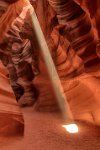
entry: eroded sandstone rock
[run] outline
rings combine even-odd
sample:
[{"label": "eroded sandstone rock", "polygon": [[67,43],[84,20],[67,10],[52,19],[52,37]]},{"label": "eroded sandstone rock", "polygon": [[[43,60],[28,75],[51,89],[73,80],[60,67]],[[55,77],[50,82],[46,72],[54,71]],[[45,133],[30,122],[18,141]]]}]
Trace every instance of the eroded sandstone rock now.
[{"label": "eroded sandstone rock", "polygon": [[6,75],[8,75],[5,73],[7,73],[5,69],[2,65],[0,61],[0,137],[11,136],[16,136],[21,135],[21,137],[24,133],[24,122],[22,114],[20,109],[17,103],[14,95],[12,90],[10,86],[10,83]]}]

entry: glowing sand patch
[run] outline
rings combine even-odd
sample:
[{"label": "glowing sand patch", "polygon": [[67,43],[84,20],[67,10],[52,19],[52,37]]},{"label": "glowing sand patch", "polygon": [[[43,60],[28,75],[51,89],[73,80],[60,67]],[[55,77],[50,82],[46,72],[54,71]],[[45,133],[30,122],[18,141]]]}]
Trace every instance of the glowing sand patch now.
[{"label": "glowing sand patch", "polygon": [[62,125],[62,127],[64,127],[67,132],[72,133],[78,133],[79,129],[78,131],[78,126],[75,124],[69,124],[67,125]]}]

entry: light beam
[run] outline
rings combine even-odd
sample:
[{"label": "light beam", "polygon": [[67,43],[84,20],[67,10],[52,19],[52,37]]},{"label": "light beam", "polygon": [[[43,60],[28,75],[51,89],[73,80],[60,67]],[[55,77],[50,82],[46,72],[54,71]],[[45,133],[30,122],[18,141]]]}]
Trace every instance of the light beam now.
[{"label": "light beam", "polygon": [[[49,78],[51,81],[52,86],[60,108],[65,122],[68,123],[69,121],[69,125],[72,125],[70,126],[67,125],[67,129],[69,132],[70,128],[70,127],[75,129],[75,125],[73,126],[72,124],[74,119],[73,118],[72,113],[70,109],[69,105],[67,101],[67,99],[64,93],[64,91],[61,84],[58,74],[56,70],[56,68],[51,56],[50,51],[49,53],[49,49],[44,36],[39,23],[38,19],[36,15],[33,7],[32,7],[29,9],[32,20],[33,28],[35,36],[36,39],[43,58],[49,75]],[[29,0],[27,0],[28,2],[29,3],[30,3]],[[71,121],[72,119],[72,123]],[[65,127],[64,125],[63,127]],[[78,132],[78,129],[77,130]]]}]

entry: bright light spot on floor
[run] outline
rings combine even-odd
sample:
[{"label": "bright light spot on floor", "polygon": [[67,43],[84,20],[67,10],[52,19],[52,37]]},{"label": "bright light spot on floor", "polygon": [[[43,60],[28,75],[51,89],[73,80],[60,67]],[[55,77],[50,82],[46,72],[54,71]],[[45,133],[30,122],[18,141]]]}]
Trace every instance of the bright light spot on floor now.
[{"label": "bright light spot on floor", "polygon": [[62,127],[64,127],[67,132],[72,133],[78,133],[78,126],[75,124],[69,124],[67,125],[62,125]]}]

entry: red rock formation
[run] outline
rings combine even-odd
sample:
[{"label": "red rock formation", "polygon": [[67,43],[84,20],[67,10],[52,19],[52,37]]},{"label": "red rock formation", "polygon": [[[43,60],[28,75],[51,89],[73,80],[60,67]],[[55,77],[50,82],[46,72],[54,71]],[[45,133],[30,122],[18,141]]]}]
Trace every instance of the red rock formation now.
[{"label": "red rock formation", "polygon": [[[73,76],[78,75],[77,69],[84,71],[83,70],[85,69],[81,68],[82,64],[82,59],[84,60],[84,64],[91,60],[97,58],[96,49],[97,39],[94,32],[93,28],[90,23],[91,23],[90,19],[86,13],[84,12],[82,16],[79,18],[75,20],[71,21],[69,21],[69,23],[73,30],[71,32],[73,39],[73,44],[77,43],[76,46],[72,46],[78,51],[79,57],[71,47],[70,52],[66,54],[66,50],[69,46],[69,42],[65,41],[65,37],[64,40],[59,33],[59,29],[54,27],[54,28],[51,33],[51,38],[52,36],[53,41],[58,41],[56,40],[60,38],[58,46],[54,52],[54,54],[52,50],[50,51],[54,60],[61,82],[65,92],[66,97],[69,103],[74,116],[77,119],[81,119],[91,121],[93,122],[93,117],[94,115],[96,119],[96,110],[100,111],[99,106],[100,108],[100,104],[99,97],[100,97],[99,92],[94,93],[94,89],[96,92],[99,87],[99,83],[98,86],[96,83],[100,80],[95,80],[95,82],[94,83],[94,78],[90,77],[92,76],[84,73],[83,76],[79,76],[75,78],[71,79]],[[48,111],[57,110],[57,102],[54,100],[56,99],[54,95],[52,87],[49,80],[48,73],[47,73],[45,65],[43,61],[40,56],[40,75],[35,78],[34,83],[40,91],[40,95],[35,107],[37,110]],[[100,123],[100,121],[98,117],[97,118],[97,122],[95,123]],[[41,20],[43,22],[41,18],[41,16],[39,20],[41,24]],[[96,66],[96,62],[94,60],[95,64]],[[81,56],[81,60],[79,56]],[[79,24],[79,26],[76,25]],[[39,12],[39,7],[38,10]],[[74,33],[74,38],[73,36]],[[62,42],[64,41],[65,43]],[[92,54],[93,51],[93,56]]]},{"label": "red rock formation", "polygon": [[[91,64],[97,65],[95,64],[100,61],[99,60],[96,51],[97,37],[95,33],[94,34],[94,29],[90,18],[88,14],[93,14],[95,17],[95,11],[91,12],[91,8],[88,8],[89,5],[87,4],[87,10],[85,9],[81,9],[81,7],[75,3],[73,2],[75,1],[70,0],[70,2],[67,6],[69,9],[66,10],[69,15],[70,12],[72,16],[68,15],[66,16],[67,24],[69,26],[61,25],[59,27],[55,11],[52,9],[46,0],[38,0],[36,6],[35,4],[36,11],[41,27],[43,31],[51,53],[53,59],[55,64],[67,99],[69,103],[74,116],[78,119],[79,118],[87,119],[88,120],[93,121],[93,117],[91,118],[92,115],[97,113],[95,111],[99,112],[100,102],[98,97],[100,97],[99,84],[98,85],[99,79],[93,80],[95,79],[90,76],[89,77],[86,73],[84,76],[78,76],[80,73],[84,72],[84,63],[86,68],[88,65],[90,68]],[[37,76],[33,82],[34,82],[40,93],[38,100],[35,106],[36,110],[53,110],[58,109],[57,104],[50,81],[49,80],[47,71],[42,57],[40,53],[39,55],[39,61],[40,75]],[[31,43],[33,39],[33,45],[35,49],[38,50],[38,48],[35,42],[36,42],[34,35],[31,35],[33,32],[29,33],[30,30],[27,32],[30,37]],[[70,7],[69,8],[69,4],[74,7],[75,7],[75,10]],[[96,117],[98,123],[98,119],[100,121],[98,117]],[[94,89],[96,91],[95,94],[93,90]],[[76,78],[72,78],[76,76],[77,76]],[[93,89],[91,89],[92,86],[94,88]],[[96,26],[97,28],[97,24],[96,22]],[[71,46],[69,46],[70,44],[71,42]],[[86,117],[89,116],[89,118]],[[99,34],[99,29],[98,32]]]},{"label": "red rock formation", "polygon": [[23,135],[24,131],[24,122],[22,114],[20,108],[19,108],[17,103],[15,99],[15,97],[9,83],[9,81],[6,75],[7,75],[7,71],[6,70],[2,65],[0,61],[0,137],[10,136],[14,136]]}]

